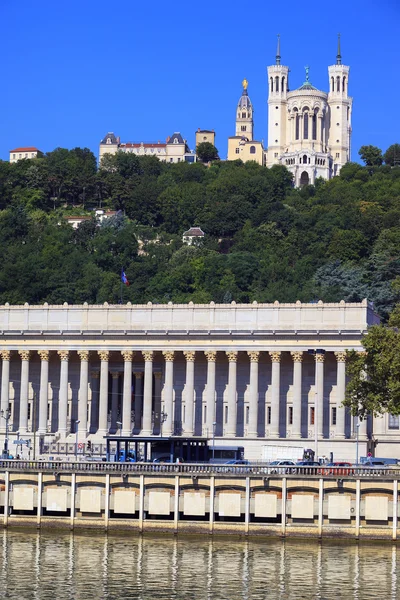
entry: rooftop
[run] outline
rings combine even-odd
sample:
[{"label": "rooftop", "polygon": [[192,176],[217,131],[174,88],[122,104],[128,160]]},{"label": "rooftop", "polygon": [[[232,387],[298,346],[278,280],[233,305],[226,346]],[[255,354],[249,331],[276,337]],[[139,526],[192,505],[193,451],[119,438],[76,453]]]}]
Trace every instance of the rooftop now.
[{"label": "rooftop", "polygon": [[19,147],[17,148],[9,151],[12,153],[13,152],[41,152],[38,148],[34,147]]}]

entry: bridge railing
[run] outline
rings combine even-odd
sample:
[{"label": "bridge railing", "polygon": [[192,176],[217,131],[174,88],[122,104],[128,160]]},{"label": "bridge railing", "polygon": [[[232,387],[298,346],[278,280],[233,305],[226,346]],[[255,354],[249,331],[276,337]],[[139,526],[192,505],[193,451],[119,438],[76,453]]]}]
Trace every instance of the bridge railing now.
[{"label": "bridge railing", "polygon": [[114,474],[121,473],[144,474],[177,474],[194,476],[203,475],[219,475],[237,477],[259,476],[264,477],[309,477],[340,478],[344,477],[351,478],[374,478],[383,477],[393,479],[400,479],[400,467],[391,466],[383,467],[367,467],[361,466],[333,467],[324,465],[318,466],[287,466],[283,467],[267,465],[230,465],[201,463],[197,464],[191,463],[143,463],[93,462],[86,461],[74,462],[52,461],[12,460],[1,459],[0,464],[0,472],[8,471],[15,472],[27,471],[36,472],[93,473],[97,472]]}]

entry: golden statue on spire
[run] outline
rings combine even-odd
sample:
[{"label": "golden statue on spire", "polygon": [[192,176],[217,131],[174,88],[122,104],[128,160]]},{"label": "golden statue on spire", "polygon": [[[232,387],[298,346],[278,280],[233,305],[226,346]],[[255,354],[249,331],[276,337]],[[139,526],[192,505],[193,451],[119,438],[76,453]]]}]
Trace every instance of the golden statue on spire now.
[{"label": "golden statue on spire", "polygon": [[248,86],[248,81],[245,77],[245,79],[243,79],[242,84],[244,90],[246,91]]}]

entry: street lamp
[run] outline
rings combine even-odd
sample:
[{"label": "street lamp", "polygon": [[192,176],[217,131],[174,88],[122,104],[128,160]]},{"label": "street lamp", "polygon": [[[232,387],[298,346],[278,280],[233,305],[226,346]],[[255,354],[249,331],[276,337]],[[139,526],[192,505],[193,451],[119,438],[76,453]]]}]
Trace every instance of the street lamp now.
[{"label": "street lamp", "polygon": [[115,423],[119,426],[120,432],[119,434],[121,438],[122,434],[122,422],[118,421]]},{"label": "street lamp", "polygon": [[167,420],[168,415],[162,410],[160,414],[160,436],[162,439],[162,427],[163,423]]},{"label": "street lamp", "polygon": [[361,424],[360,421],[359,416],[357,416],[356,433],[356,465],[358,465],[359,459],[359,429]]},{"label": "street lamp", "polygon": [[215,431],[217,423],[215,422],[213,422],[213,431],[212,448],[212,458],[214,462],[215,454]]},{"label": "street lamp", "polygon": [[75,433],[76,437],[75,450],[75,457],[77,461],[78,447],[78,426],[80,422],[80,420],[76,420],[75,423]]},{"label": "street lamp", "polygon": [[[314,435],[315,445],[314,449],[315,453],[315,460],[318,461],[318,420],[319,416],[318,395],[318,386],[319,382],[318,375],[317,359],[317,355],[324,355],[326,350],[318,348],[316,349],[308,349],[308,354],[315,356],[315,389],[314,412]],[[323,405],[321,408],[323,413]],[[323,393],[322,395],[322,402],[323,400]]]},{"label": "street lamp", "polygon": [[3,410],[3,408],[0,412],[2,418],[4,418],[6,422],[5,440],[4,441],[3,456],[4,458],[8,458],[9,454],[8,444],[9,428],[9,421],[11,416],[11,412],[9,409]]}]

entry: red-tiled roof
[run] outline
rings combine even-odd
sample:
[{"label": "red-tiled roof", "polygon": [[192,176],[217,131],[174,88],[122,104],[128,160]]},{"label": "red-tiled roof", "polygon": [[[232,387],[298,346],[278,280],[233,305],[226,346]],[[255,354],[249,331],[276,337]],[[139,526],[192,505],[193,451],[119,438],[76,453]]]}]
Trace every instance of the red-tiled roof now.
[{"label": "red-tiled roof", "polygon": [[19,152],[41,152],[35,147],[21,147],[17,148],[9,151],[14,153]]},{"label": "red-tiled roof", "polygon": [[87,216],[65,216],[64,218],[67,220],[75,221],[76,220],[89,220],[93,217]]}]

